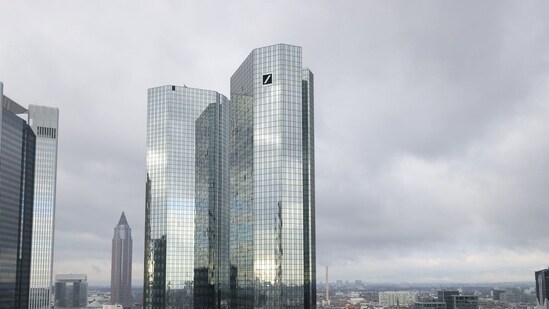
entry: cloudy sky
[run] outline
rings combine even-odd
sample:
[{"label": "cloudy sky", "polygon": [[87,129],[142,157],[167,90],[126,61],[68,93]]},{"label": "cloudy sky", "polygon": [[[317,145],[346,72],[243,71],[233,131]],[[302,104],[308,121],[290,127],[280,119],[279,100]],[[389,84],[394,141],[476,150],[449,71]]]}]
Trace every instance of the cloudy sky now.
[{"label": "cloudy sky", "polygon": [[317,264],[320,275],[328,264],[332,279],[378,282],[462,282],[533,281],[533,271],[549,264],[549,79],[549,3],[545,1],[119,1],[0,1],[0,80],[4,82],[4,93],[23,105],[36,104],[60,107],[60,132],[54,273],[87,273],[92,285],[110,281],[110,253],[113,228],[125,210],[134,238],[134,285],[142,284],[143,262],[146,109],[146,89],[168,83],[217,90],[229,96],[229,78],[253,48],[282,42],[303,46],[304,64],[315,72],[317,203]]}]

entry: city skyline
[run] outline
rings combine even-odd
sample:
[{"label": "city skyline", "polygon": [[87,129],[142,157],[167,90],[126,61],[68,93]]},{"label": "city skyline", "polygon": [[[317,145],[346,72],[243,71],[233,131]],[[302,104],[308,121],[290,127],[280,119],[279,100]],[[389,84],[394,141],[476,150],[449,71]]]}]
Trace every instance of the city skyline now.
[{"label": "city skyline", "polygon": [[[133,273],[135,286],[143,279],[144,189],[146,88],[174,84],[215,90],[227,95],[231,92],[227,83],[236,66],[253,48],[283,42],[304,47],[304,63],[314,69],[316,79],[315,106],[317,213],[317,264],[320,275],[328,265],[332,281],[361,279],[366,282],[470,282],[533,281],[532,273],[547,266],[549,259],[549,229],[546,225],[545,171],[549,163],[547,88],[548,3],[538,1],[523,3],[485,1],[473,4],[444,1],[413,3],[402,1],[379,3],[367,1],[342,3],[314,2],[257,4],[245,2],[211,4],[163,2],[159,4],[107,3],[3,3],[0,8],[8,14],[0,20],[0,74],[7,94],[17,102],[59,107],[63,114],[59,150],[58,181],[54,273],[86,273],[90,283],[109,284],[112,218],[118,217],[123,209],[131,219],[135,243]],[[221,22],[231,13],[231,21]]]}]

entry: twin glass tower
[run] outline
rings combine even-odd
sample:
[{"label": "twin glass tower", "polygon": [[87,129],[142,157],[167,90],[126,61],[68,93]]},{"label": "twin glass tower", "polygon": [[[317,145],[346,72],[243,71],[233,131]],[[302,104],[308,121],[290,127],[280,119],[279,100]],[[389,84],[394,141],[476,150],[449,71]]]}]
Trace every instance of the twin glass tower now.
[{"label": "twin glass tower", "polygon": [[316,308],[314,172],[313,74],[302,66],[301,47],[279,44],[253,50],[231,78],[231,100],[216,92],[179,86],[163,86],[149,89],[147,125],[147,168],[144,303],[145,308]]}]

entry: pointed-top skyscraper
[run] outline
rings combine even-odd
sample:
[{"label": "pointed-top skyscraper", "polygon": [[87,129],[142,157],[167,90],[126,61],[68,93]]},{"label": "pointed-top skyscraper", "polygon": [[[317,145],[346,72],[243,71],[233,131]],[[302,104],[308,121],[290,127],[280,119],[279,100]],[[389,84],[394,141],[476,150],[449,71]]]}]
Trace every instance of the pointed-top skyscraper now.
[{"label": "pointed-top skyscraper", "polygon": [[111,276],[111,304],[120,304],[125,308],[131,308],[133,304],[131,292],[132,254],[132,244],[131,229],[128,223],[123,211],[117,225],[114,229],[114,236],[112,242],[112,253]]},{"label": "pointed-top skyscraper", "polygon": [[125,214],[126,213],[122,212],[121,216],[117,225],[118,226],[122,225],[129,226],[129,225],[125,216]]}]

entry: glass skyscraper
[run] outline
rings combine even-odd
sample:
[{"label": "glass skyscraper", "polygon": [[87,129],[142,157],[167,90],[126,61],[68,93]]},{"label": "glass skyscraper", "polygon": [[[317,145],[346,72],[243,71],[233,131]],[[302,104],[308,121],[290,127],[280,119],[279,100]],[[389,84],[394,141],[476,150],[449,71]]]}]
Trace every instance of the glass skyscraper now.
[{"label": "glass skyscraper", "polygon": [[35,150],[36,137],[31,128],[18,114],[27,113],[25,109],[7,97],[3,95],[3,85],[0,81],[0,309],[28,308],[32,227],[33,209]]},{"label": "glass skyscraper", "polygon": [[536,292],[537,305],[540,307],[549,308],[549,268],[546,269],[543,269],[535,272]]},{"label": "glass skyscraper", "polygon": [[131,288],[132,286],[132,248],[133,242],[131,234],[131,229],[123,211],[122,214],[117,225],[114,229],[114,234],[112,242],[111,271],[111,304],[119,304],[126,308],[132,308],[133,304],[133,300]]},{"label": "glass skyscraper", "polygon": [[36,158],[34,184],[34,209],[32,243],[31,270],[29,308],[51,308],[52,301],[51,296],[53,265],[53,254],[55,219],[56,186],[57,170],[58,128],[59,109],[51,107],[30,105],[28,110],[29,124],[36,135]]},{"label": "glass skyscraper", "polygon": [[149,89],[147,123],[147,167],[144,305],[148,308],[316,308],[314,165],[314,117],[313,74],[302,66],[301,47],[279,44],[253,50],[231,78],[231,102],[217,92],[174,86],[166,86]]},{"label": "glass skyscraper", "polygon": [[227,106],[226,100],[221,104],[213,103],[208,106],[196,121],[195,130],[195,215],[194,298],[195,308],[224,308],[228,306],[229,279],[229,247],[228,164],[227,151],[228,143],[227,136],[228,120],[226,110]]},{"label": "glass skyscraper", "polygon": [[176,86],[163,86],[148,90],[147,137],[147,177],[145,243],[144,308],[210,308],[211,304],[227,304],[228,286],[228,258],[228,243],[223,239],[228,238],[228,205],[224,198],[228,189],[225,183],[228,176],[223,172],[226,159],[223,155],[226,142],[220,133],[225,123],[223,110],[228,101],[226,97],[213,91]]},{"label": "glass skyscraper", "polygon": [[231,290],[231,305],[236,308],[316,308],[315,242],[314,207],[314,184],[313,75],[310,70],[302,68],[302,56],[301,47],[282,44],[254,49],[231,78],[231,92],[230,196],[231,230],[230,234]]}]

